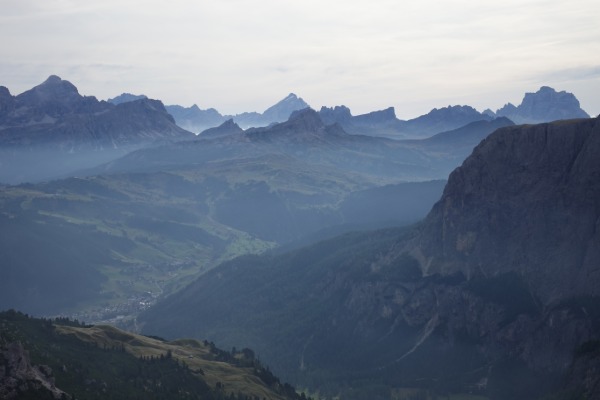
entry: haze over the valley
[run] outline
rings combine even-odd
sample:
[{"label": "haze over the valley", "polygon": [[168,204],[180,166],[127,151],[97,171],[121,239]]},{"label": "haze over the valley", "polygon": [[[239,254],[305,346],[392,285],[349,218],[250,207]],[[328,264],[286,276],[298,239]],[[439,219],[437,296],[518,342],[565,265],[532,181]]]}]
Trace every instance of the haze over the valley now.
[{"label": "haze over the valley", "polygon": [[296,92],[315,108],[344,104],[358,114],[394,106],[399,118],[407,119],[450,104],[468,104],[480,110],[500,108],[508,101],[518,105],[523,93],[545,85],[576,93],[583,109],[593,116],[600,114],[600,66],[597,55],[600,49],[600,9],[594,0],[473,2],[468,0],[401,2],[383,0],[361,1],[296,2],[267,0],[239,1],[227,0],[159,2],[155,1],[106,1],[102,2],[1,0],[0,33],[4,39],[0,44],[2,83],[16,95],[34,86],[51,74],[67,77],[78,84],[81,94],[107,99],[123,92],[142,93],[170,104],[191,105],[195,103],[201,108],[214,107],[224,114],[234,114],[246,111],[261,111],[289,92]]},{"label": "haze over the valley", "polygon": [[598,0],[508,0],[493,3],[464,0],[374,1],[177,0],[173,2],[144,1],[0,0],[0,209],[0,399],[323,400],[553,400],[600,399],[600,34]]}]

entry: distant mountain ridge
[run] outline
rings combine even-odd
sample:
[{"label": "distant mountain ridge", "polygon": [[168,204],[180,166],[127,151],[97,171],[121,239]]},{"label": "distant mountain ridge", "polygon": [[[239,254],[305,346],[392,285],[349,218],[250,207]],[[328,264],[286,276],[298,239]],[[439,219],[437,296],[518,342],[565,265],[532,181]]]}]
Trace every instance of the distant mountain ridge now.
[{"label": "distant mountain ridge", "polygon": [[11,96],[7,89],[2,91],[2,112],[0,116],[0,145],[49,145],[64,149],[116,147],[122,145],[153,140],[173,139],[178,140],[193,138],[191,134],[177,126],[160,101],[144,98],[134,101],[124,102],[116,106],[110,103],[99,101],[94,96],[81,96],[74,85],[56,76],[50,76],[45,82],[17,96]]},{"label": "distant mountain ridge", "polygon": [[230,119],[243,128],[260,127],[267,126],[271,124],[286,121],[294,111],[309,107],[305,101],[291,92],[288,96],[272,106],[266,109],[263,113],[253,112],[246,112],[235,115],[221,115],[218,111],[213,108],[202,110],[195,104],[188,108],[176,105],[170,105],[166,106],[167,111],[173,116],[179,125],[196,133],[202,133],[204,130],[215,127]]},{"label": "distant mountain ridge", "polygon": [[563,91],[557,92],[552,87],[543,86],[535,93],[526,93],[520,105],[516,106],[510,103],[497,110],[495,114],[488,110],[487,114],[506,117],[518,124],[529,123],[540,123],[566,119],[587,118],[591,117],[585,111],[580,108],[579,102],[573,94]]},{"label": "distant mountain ridge", "polygon": [[148,97],[142,94],[143,95],[134,95],[130,93],[124,93],[114,98],[107,99],[107,102],[116,105],[120,104],[137,100],[145,99],[149,98]]},{"label": "distant mountain ridge", "polygon": [[54,75],[41,84],[16,96],[12,96],[6,87],[0,89],[0,182],[13,183],[31,180],[54,178],[81,168],[98,164],[123,155],[129,151],[162,142],[194,139],[193,134],[177,126],[160,101],[143,98],[115,105],[104,101],[98,101],[94,96],[81,96],[73,84]]},{"label": "distant mountain ridge", "polygon": [[256,157],[271,154],[285,154],[295,159],[325,168],[333,168],[350,173],[360,174],[365,178],[382,182],[403,180],[407,181],[437,179],[444,179],[448,172],[446,164],[440,167],[435,161],[436,154],[425,154],[423,149],[401,141],[363,135],[350,135],[338,124],[326,125],[315,110],[308,108],[294,112],[287,121],[266,127],[248,129],[242,132],[230,122],[209,132],[209,138],[199,135],[194,143],[175,144],[153,149],[138,151],[95,170],[90,173],[99,174],[110,172],[125,171],[131,168],[135,170],[168,168],[189,163],[198,163],[221,159],[231,159],[251,156]]},{"label": "distant mountain ridge", "polygon": [[[589,118],[588,114],[580,108],[579,102],[573,94],[564,91],[558,92],[544,85],[535,93],[526,93],[521,105],[517,107],[509,103],[495,112],[489,109],[481,112],[467,105],[458,105],[432,109],[429,113],[409,120],[401,120],[396,117],[394,107],[354,116],[345,105],[330,107],[322,106],[318,113],[326,124],[338,123],[350,134],[365,134],[400,139],[425,138],[441,132],[456,129],[476,121],[488,121],[500,117],[506,117],[518,124],[547,122],[564,119]],[[247,112],[233,116],[224,116],[213,108],[202,110],[195,105],[188,108],[175,105],[165,107],[174,117],[178,124],[186,129],[199,133],[206,129],[216,127],[230,118],[243,128],[268,126],[273,123],[285,121],[294,112],[310,106],[295,94],[291,93],[285,98],[262,113]],[[114,99],[121,101],[128,98],[135,99],[134,95],[124,94]]]}]

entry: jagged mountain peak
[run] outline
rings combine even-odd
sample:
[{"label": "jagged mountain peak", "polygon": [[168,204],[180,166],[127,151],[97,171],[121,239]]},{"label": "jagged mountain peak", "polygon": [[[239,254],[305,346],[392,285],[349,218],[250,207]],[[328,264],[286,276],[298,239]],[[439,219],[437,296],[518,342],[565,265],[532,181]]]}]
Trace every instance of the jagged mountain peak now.
[{"label": "jagged mountain peak", "polygon": [[291,114],[295,111],[309,107],[309,106],[304,100],[293,93],[291,93],[280,101],[274,105],[265,110],[262,117],[269,119],[273,121],[284,121],[288,119]]},{"label": "jagged mountain peak", "polygon": [[331,107],[322,106],[319,112],[320,117],[326,124],[341,123],[348,123],[353,117],[349,108],[344,105],[339,106]]},{"label": "jagged mountain peak", "polygon": [[508,103],[500,109],[496,111],[496,115],[501,116],[505,116],[517,123],[533,123],[548,122],[556,120],[582,118],[589,118],[589,116],[585,111],[581,109],[580,104],[576,97],[571,93],[564,91],[558,91],[548,86],[543,86],[536,92],[527,92],[519,106]]},{"label": "jagged mountain peak", "polygon": [[297,100],[300,98],[294,93],[289,93],[287,97],[282,100],[283,101],[292,101]]},{"label": "jagged mountain peak", "polygon": [[166,113],[166,109],[164,105],[160,100],[150,99],[146,97],[143,97],[136,100],[125,102],[118,105],[119,107],[132,109],[133,108],[144,109],[163,112]]},{"label": "jagged mountain peak", "polygon": [[466,105],[447,105],[449,106],[438,108],[433,108],[427,115],[440,115],[461,114],[481,114],[477,110],[470,106]]},{"label": "jagged mountain peak", "polygon": [[272,126],[261,128],[253,128],[245,131],[246,136],[252,140],[264,140],[268,141],[275,140],[281,140],[290,141],[287,143],[318,143],[326,138],[340,137],[348,134],[338,125],[326,125],[315,110],[311,108],[307,108],[293,112],[287,121],[271,125]]},{"label": "jagged mountain peak", "polygon": [[388,107],[388,108],[367,113],[368,114],[362,114],[355,117],[356,121],[359,123],[386,123],[398,121],[396,116],[394,107]]},{"label": "jagged mountain peak", "polygon": [[113,98],[107,100],[107,102],[117,105],[122,103],[129,102],[142,99],[147,99],[147,96],[142,94],[141,95],[137,95],[129,93],[122,93],[122,94]]},{"label": "jagged mountain peak", "polygon": [[52,102],[69,103],[75,102],[83,98],[79,93],[76,87],[70,82],[55,75],[51,75],[44,82],[25,92],[17,96],[17,99],[22,102],[31,103],[35,104]]},{"label": "jagged mountain peak", "polygon": [[57,84],[61,82],[62,82],[62,80],[59,76],[55,75],[51,75],[41,84]]},{"label": "jagged mountain peak", "polygon": [[222,124],[220,125],[223,127],[239,127],[239,125],[238,125],[234,122],[233,118],[231,118],[227,120]]},{"label": "jagged mountain peak", "polygon": [[285,124],[308,128],[309,129],[318,129],[324,127],[324,124],[318,113],[313,109],[309,107],[303,109],[292,112],[288,120]]},{"label": "jagged mountain peak", "polygon": [[200,138],[212,138],[228,136],[236,134],[243,133],[243,129],[236,123],[234,122],[233,118],[230,118],[217,127],[207,129],[200,133]]},{"label": "jagged mountain peak", "polygon": [[77,87],[70,82],[66,80],[61,79],[60,77],[55,75],[51,75],[42,83],[34,88],[38,90],[51,90],[57,88],[59,88],[66,91],[78,93]]}]

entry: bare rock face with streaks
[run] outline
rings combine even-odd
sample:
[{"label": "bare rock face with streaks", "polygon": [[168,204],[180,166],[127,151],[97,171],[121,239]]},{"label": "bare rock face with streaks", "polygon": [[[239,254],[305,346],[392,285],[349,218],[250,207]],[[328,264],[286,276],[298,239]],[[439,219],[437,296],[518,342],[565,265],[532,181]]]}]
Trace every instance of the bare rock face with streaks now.
[{"label": "bare rock face with streaks", "polygon": [[600,229],[600,121],[596,118],[530,126],[502,128],[485,139],[462,165],[451,174],[441,200],[434,206],[412,251],[420,259],[425,275],[461,273],[466,277],[481,276],[489,277],[514,271],[525,280],[533,292],[545,305],[576,295],[598,295],[600,290]]},{"label": "bare rock face with streaks", "polygon": [[14,342],[0,345],[0,399],[34,398],[38,396],[41,398],[49,398],[49,396],[56,399],[66,399],[71,397],[56,387],[52,371],[48,366],[40,365],[32,365],[29,355],[20,342]]}]

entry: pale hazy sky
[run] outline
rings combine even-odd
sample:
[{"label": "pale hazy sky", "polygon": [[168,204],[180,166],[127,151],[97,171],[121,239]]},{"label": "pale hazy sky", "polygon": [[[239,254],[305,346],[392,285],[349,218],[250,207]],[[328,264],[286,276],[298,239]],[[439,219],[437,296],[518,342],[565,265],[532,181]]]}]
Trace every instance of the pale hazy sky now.
[{"label": "pale hazy sky", "polygon": [[0,0],[0,85],[8,87],[13,94],[21,93],[55,74],[77,85],[80,93],[106,99],[127,91],[163,100],[164,104],[197,105],[202,108],[214,107],[222,113],[232,114],[244,111],[262,111],[293,91],[315,108],[345,104],[356,114],[394,106],[398,117],[408,119],[447,105],[468,104],[480,110],[498,108],[508,101],[519,104],[525,92],[533,92],[545,85],[575,93],[584,109],[593,116],[600,114],[600,5],[597,0],[407,0],[188,0],[101,0]]}]

